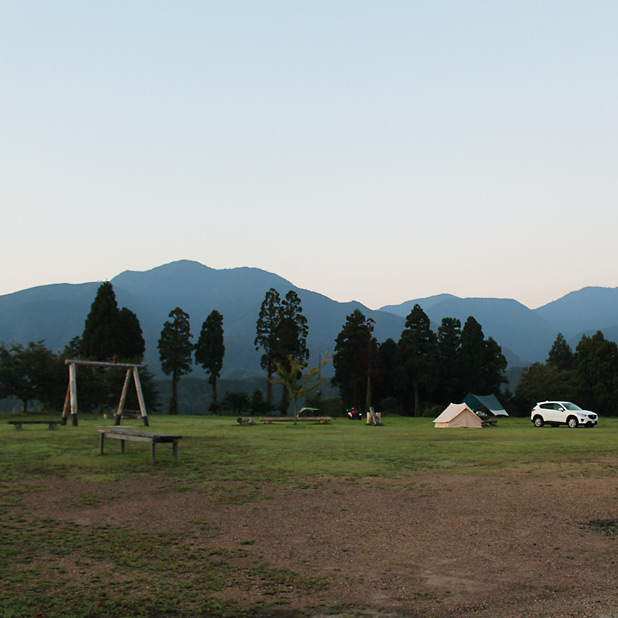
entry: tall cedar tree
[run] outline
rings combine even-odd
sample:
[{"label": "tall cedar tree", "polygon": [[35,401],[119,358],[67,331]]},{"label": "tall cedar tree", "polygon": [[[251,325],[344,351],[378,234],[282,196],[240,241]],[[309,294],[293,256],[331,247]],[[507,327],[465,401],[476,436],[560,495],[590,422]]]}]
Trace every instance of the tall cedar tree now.
[{"label": "tall cedar tree", "polygon": [[[302,364],[307,362],[309,355],[306,342],[308,332],[307,319],[302,313],[302,309],[299,297],[294,291],[290,290],[282,301],[279,314],[277,345],[275,357],[275,364],[291,369],[291,360],[298,361]],[[289,406],[291,390],[284,387],[279,407],[282,414],[287,414]]]},{"label": "tall cedar tree", "polygon": [[158,343],[159,354],[163,372],[172,377],[169,410],[169,414],[178,414],[178,384],[180,377],[191,371],[193,345],[191,341],[192,335],[190,331],[190,316],[178,307],[177,307],[168,314],[171,319],[165,322]]},{"label": "tall cedar tree", "polygon": [[302,313],[302,309],[300,300],[296,292],[290,290],[286,295],[282,302],[279,314],[277,352],[277,363],[290,366],[290,359],[298,360],[302,363],[307,361],[309,357],[309,352],[307,348],[307,338],[308,332],[307,319]]},{"label": "tall cedar tree", "polygon": [[84,357],[99,361],[113,361],[111,360],[141,362],[145,351],[145,343],[142,331],[138,318],[133,312],[126,308],[119,309],[111,282],[104,282],[99,287],[86,320],[80,346],[80,355]]},{"label": "tall cedar tree", "polygon": [[378,404],[388,398],[396,397],[396,379],[395,381],[397,363],[396,359],[397,351],[397,344],[392,338],[388,338],[378,346],[377,355],[377,362],[372,370],[375,377],[375,384],[372,397]]},{"label": "tall cedar tree", "polygon": [[478,394],[485,394],[485,387],[483,377],[484,369],[483,371],[485,346],[484,336],[481,325],[470,315],[464,324],[461,334],[461,348],[460,353],[462,372],[462,383],[467,391]]},{"label": "tall cedar tree", "polygon": [[[142,363],[145,351],[145,342],[139,321],[135,313],[125,307],[119,310],[112,284],[104,281],[99,287],[87,318],[81,338],[75,338],[66,349],[63,357],[68,358],[76,358],[83,357],[99,361],[112,361]],[[112,408],[117,405],[117,397],[122,388],[126,373],[125,369],[110,369],[106,370],[96,367],[81,367],[79,373],[79,394],[80,408],[92,410],[102,406]],[[148,409],[156,409],[158,396],[153,375],[143,366],[140,377],[145,401]],[[133,391],[129,390],[127,404],[135,406]]]},{"label": "tall cedar tree", "polygon": [[435,387],[437,380],[437,369],[435,360],[436,348],[436,335],[431,329],[429,319],[419,304],[415,304],[412,310],[406,319],[405,326],[398,344],[398,355],[400,371],[400,386],[405,408],[410,396],[410,389],[413,393],[414,409],[414,415],[421,415],[421,393],[429,392]]},{"label": "tall cedar tree", "polygon": [[438,330],[436,348],[440,389],[437,399],[443,404],[462,401],[465,394],[461,381],[460,347],[461,343],[461,323],[459,319],[446,317],[442,321]]},{"label": "tall cedar tree", "polygon": [[142,361],[145,351],[145,343],[140,323],[135,313],[123,306],[118,313],[116,327],[117,348],[116,355],[119,360],[138,363]]},{"label": "tall cedar tree", "polygon": [[481,394],[495,393],[506,380],[504,374],[507,363],[499,345],[490,336],[486,341],[481,326],[472,316],[468,316],[461,333],[461,348],[460,353],[462,377],[462,382],[466,391]]},{"label": "tall cedar tree", "polygon": [[505,371],[507,366],[507,362],[498,343],[492,337],[488,337],[485,342],[484,359],[484,385],[485,393],[497,393],[500,389],[502,384],[506,383]]},{"label": "tall cedar tree", "polygon": [[220,376],[225,352],[223,324],[223,317],[218,311],[213,310],[207,317],[202,325],[199,337],[195,347],[195,360],[206,372],[209,376],[208,381],[212,389],[212,401],[209,409],[214,412],[218,411],[217,386],[217,380]]},{"label": "tall cedar tree", "polygon": [[[266,401],[267,407],[272,407],[272,377],[278,363],[289,367],[289,357],[301,361],[306,362],[309,356],[309,352],[306,344],[308,332],[307,319],[303,314],[300,300],[296,292],[290,290],[282,301],[278,291],[271,287],[267,292],[261,306],[256,326],[256,337],[254,342],[256,350],[262,348],[263,352],[260,362],[262,368],[267,371]],[[287,409],[288,391],[284,389],[282,400],[282,408]]]},{"label": "tall cedar tree", "polygon": [[256,351],[262,348],[263,352],[260,361],[260,366],[267,372],[266,393],[266,404],[270,410],[272,403],[272,376],[275,370],[275,365],[277,358],[278,328],[281,300],[279,293],[273,287],[267,291],[264,299],[261,305],[256,327],[256,337],[254,343]]},{"label": "tall cedar tree", "polygon": [[551,365],[562,370],[567,370],[572,368],[574,357],[573,351],[566,341],[562,333],[559,332],[550,350],[546,361],[548,365]]},{"label": "tall cedar tree", "polygon": [[111,361],[116,353],[116,329],[119,311],[114,290],[111,282],[107,281],[100,285],[87,317],[81,339],[81,352],[84,357],[99,361]]},{"label": "tall cedar tree", "polygon": [[376,341],[373,335],[374,322],[371,318],[367,319],[361,311],[357,309],[348,316],[335,342],[335,350],[333,355],[334,375],[331,381],[333,385],[338,387],[345,406],[360,409],[363,404],[367,406],[371,405],[371,382],[372,368],[375,364]]}]

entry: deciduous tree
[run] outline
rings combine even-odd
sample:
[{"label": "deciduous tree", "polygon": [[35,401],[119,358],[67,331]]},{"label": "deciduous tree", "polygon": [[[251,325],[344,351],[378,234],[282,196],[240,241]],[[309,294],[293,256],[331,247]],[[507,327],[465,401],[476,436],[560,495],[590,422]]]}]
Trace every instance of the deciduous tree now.
[{"label": "deciduous tree", "polygon": [[552,364],[535,363],[525,370],[517,384],[515,391],[515,396],[523,410],[529,412],[535,403],[546,400],[572,400],[577,398],[576,386],[573,371],[562,369]]},{"label": "deciduous tree", "polygon": [[584,335],[577,346],[574,363],[575,374],[578,393],[578,403],[584,407],[598,412],[602,414],[614,415],[618,414],[618,345],[606,339],[601,331],[597,331],[593,336]]},{"label": "deciduous tree", "polygon": [[272,378],[274,383],[281,384],[289,393],[293,403],[294,419],[295,425],[298,417],[298,410],[297,405],[299,400],[319,387],[325,380],[325,378],[319,378],[321,367],[329,363],[331,359],[327,357],[321,361],[320,366],[313,367],[305,373],[303,373],[307,365],[306,361],[295,358],[290,354],[286,363],[276,363],[276,378]]},{"label": "deciduous tree", "polygon": [[24,412],[28,411],[28,405],[34,401],[40,401],[44,406],[58,409],[61,405],[65,387],[63,376],[63,367],[57,356],[45,346],[44,341],[30,342],[25,346],[18,344],[13,344],[8,347],[0,343],[0,397],[14,396],[21,400]]}]

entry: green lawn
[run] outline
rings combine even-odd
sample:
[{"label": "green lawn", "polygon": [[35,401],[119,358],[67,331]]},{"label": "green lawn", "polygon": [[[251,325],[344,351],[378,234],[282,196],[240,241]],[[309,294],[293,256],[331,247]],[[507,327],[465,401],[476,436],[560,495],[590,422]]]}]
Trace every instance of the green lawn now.
[{"label": "green lawn", "polygon": [[[112,425],[112,421],[81,416],[79,426],[66,425],[50,431],[46,425],[27,425],[19,432],[6,422],[12,417],[5,415],[0,422],[0,525],[0,618],[35,616],[54,617],[137,616],[264,616],[259,607],[245,608],[226,605],[217,593],[229,581],[241,586],[259,586],[266,599],[276,599],[279,591],[316,589],[327,584],[261,563],[240,568],[235,558],[206,543],[212,532],[201,526],[202,542],[188,546],[186,538],[172,534],[160,536],[119,528],[70,525],[53,520],[44,513],[23,513],[18,509],[31,480],[42,481],[49,477],[93,483],[121,481],[131,476],[156,478],[179,491],[220,491],[221,485],[234,480],[236,504],[259,498],[266,484],[285,482],[298,486],[327,475],[354,482],[362,477],[414,478],[416,471],[441,470],[462,474],[491,474],[514,466],[525,472],[553,471],[595,475],[615,474],[615,451],[618,440],[618,419],[603,419],[595,429],[535,428],[528,419],[500,419],[497,427],[481,429],[435,429],[430,418],[384,418],[382,427],[367,426],[364,422],[336,419],[329,425],[311,424],[238,425],[233,417],[150,416],[150,431],[181,434],[178,463],[173,462],[170,445],[159,445],[156,465],[151,464],[147,444],[129,442],[123,456],[116,440],[106,441],[106,456],[99,456],[97,427]],[[112,588],[99,573],[106,572],[114,584]],[[142,429],[140,421],[130,421],[125,424]],[[154,544],[165,553],[151,551]]]},{"label": "green lawn", "polygon": [[[338,418],[328,425],[311,424],[237,425],[233,417],[183,416],[150,416],[150,431],[181,434],[178,464],[172,462],[169,445],[159,445],[156,466],[151,466],[147,446],[129,442],[126,454],[121,457],[115,441],[107,441],[105,457],[98,456],[97,427],[113,425],[111,420],[93,419],[83,414],[78,427],[62,426],[53,432],[43,425],[25,426],[21,432],[6,423],[0,423],[0,438],[3,444],[0,455],[4,481],[61,473],[107,478],[132,472],[166,474],[190,478],[193,473],[207,468],[210,478],[222,480],[249,479],[273,481],[308,475],[401,476],[417,470],[438,468],[466,472],[485,472],[504,467],[551,463],[570,464],[593,464],[605,456],[614,454],[618,436],[618,419],[603,419],[598,427],[591,429],[535,428],[528,419],[501,418],[496,427],[480,429],[435,429],[430,418],[385,418],[382,427],[366,426],[364,422]],[[146,429],[136,420],[124,423],[133,427]]]}]

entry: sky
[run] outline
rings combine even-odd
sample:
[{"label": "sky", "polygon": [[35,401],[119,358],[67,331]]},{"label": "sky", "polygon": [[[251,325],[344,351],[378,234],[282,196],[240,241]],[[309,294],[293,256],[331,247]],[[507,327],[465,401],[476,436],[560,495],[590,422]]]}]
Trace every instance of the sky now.
[{"label": "sky", "polygon": [[0,295],[45,284],[109,280],[125,270],[143,271],[180,259],[195,260],[215,269],[256,266],[341,302],[357,300],[371,309],[443,293],[466,297],[513,298],[534,309],[585,286],[618,287],[618,81],[616,77],[618,4],[615,0],[167,0],[105,0],[0,0],[0,202],[2,215]]}]

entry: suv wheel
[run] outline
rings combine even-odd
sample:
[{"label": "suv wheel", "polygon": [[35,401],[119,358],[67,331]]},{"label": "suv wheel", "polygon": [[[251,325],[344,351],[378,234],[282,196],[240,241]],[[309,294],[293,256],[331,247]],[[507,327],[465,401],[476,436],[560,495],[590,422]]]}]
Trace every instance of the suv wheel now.
[{"label": "suv wheel", "polygon": [[567,419],[567,423],[570,428],[576,428],[578,425],[578,421],[575,417],[571,416]]},{"label": "suv wheel", "polygon": [[543,427],[544,423],[544,421],[542,417],[538,415],[534,417],[533,421],[535,426],[538,427]]}]

